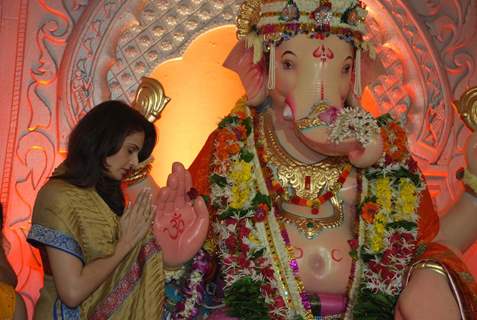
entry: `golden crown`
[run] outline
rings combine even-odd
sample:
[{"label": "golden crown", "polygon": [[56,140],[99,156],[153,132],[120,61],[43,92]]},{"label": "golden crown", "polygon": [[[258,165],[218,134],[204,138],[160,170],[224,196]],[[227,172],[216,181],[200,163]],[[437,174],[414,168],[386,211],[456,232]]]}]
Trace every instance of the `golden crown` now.
[{"label": "golden crown", "polygon": [[241,6],[237,21],[237,35],[240,40],[249,37],[253,34],[259,37],[260,41],[267,46],[271,44],[277,45],[281,40],[285,40],[299,33],[307,34],[311,37],[322,38],[330,34],[336,34],[353,43],[358,48],[367,50],[367,45],[363,38],[366,31],[365,22],[367,14],[366,5],[359,0],[262,0],[247,0]]}]

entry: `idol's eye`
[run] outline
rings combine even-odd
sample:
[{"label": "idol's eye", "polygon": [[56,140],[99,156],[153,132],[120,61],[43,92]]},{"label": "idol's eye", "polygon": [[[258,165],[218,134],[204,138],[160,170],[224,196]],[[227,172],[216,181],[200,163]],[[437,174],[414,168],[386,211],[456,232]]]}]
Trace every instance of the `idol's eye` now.
[{"label": "idol's eye", "polygon": [[282,68],[285,70],[293,70],[295,67],[294,63],[290,60],[287,59],[282,61]]},{"label": "idol's eye", "polygon": [[351,70],[351,64],[346,64],[343,66],[342,73],[345,74],[349,74]]}]

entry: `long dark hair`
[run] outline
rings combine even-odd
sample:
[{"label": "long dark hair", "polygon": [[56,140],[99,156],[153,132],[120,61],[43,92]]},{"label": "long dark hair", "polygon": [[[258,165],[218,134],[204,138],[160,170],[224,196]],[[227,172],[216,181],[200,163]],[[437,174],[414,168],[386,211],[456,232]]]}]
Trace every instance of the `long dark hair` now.
[{"label": "long dark hair", "polygon": [[116,214],[121,215],[124,209],[124,196],[120,187],[120,182],[106,176],[105,159],[110,156],[116,154],[121,148],[126,137],[134,132],[144,132],[145,137],[143,146],[138,155],[139,161],[144,161],[149,157],[156,143],[156,131],[154,125],[147,121],[145,117],[125,103],[117,100],[111,100],[99,104],[90,110],[77,124],[69,136],[68,151],[65,162],[66,172],[56,177],[65,180],[79,187],[95,187],[101,197]]}]

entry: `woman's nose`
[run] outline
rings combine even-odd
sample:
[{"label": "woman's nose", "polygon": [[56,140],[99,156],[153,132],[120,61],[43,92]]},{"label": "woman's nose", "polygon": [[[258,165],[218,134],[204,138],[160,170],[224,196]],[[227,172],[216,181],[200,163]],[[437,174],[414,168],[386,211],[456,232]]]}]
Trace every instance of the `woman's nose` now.
[{"label": "woman's nose", "polygon": [[139,163],[138,155],[134,155],[131,159],[130,163],[133,168],[135,168]]}]

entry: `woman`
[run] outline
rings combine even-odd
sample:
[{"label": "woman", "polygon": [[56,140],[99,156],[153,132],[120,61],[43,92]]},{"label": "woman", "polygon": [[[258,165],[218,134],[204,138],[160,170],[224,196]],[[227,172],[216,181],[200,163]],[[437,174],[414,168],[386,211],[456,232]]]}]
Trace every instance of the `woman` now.
[{"label": "woman", "polygon": [[6,319],[21,320],[26,319],[26,312],[23,300],[19,294],[14,291],[17,284],[17,279],[15,274],[11,267],[3,250],[5,239],[1,231],[3,228],[3,208],[0,202],[0,319]]},{"label": "woman", "polygon": [[33,211],[32,226],[28,240],[40,248],[45,272],[45,280],[35,312],[35,319],[159,319],[163,301],[162,257],[156,244],[149,232],[155,208],[151,203],[151,194],[149,189],[142,190],[133,204],[129,202],[126,207],[120,181],[142,161],[148,158],[156,142],[155,128],[138,112],[120,101],[107,101],[96,106],[81,119],[70,135],[67,159],[54,172],[52,176],[38,194]]}]

